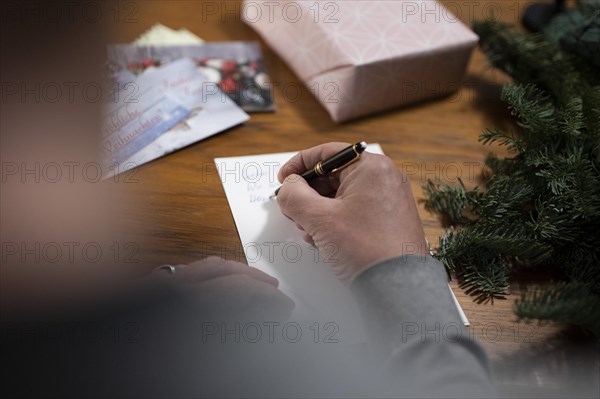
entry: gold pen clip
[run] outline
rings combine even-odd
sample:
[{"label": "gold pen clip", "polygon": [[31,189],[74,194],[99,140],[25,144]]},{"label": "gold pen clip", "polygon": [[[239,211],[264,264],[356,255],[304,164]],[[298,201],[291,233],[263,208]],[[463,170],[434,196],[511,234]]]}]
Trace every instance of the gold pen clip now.
[{"label": "gold pen clip", "polygon": [[342,170],[360,159],[361,155],[356,149],[356,145],[355,144],[352,148],[356,155],[352,160],[338,168],[333,169],[331,172],[331,173],[335,173]]}]

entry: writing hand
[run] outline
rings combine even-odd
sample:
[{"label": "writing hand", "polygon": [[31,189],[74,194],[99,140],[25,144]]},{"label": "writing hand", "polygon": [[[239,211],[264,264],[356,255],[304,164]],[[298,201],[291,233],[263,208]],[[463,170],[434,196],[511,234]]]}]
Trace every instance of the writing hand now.
[{"label": "writing hand", "polygon": [[321,177],[308,183],[299,176],[318,162],[331,156],[349,145],[345,143],[328,143],[299,152],[283,166],[278,176],[282,184],[277,200],[283,213],[296,222],[297,226],[305,232],[304,239],[318,248],[337,246],[336,261],[329,264],[340,280],[349,283],[361,272],[381,261],[403,255],[428,254],[424,233],[408,179],[404,177],[389,157],[365,152],[359,161],[337,173]]}]

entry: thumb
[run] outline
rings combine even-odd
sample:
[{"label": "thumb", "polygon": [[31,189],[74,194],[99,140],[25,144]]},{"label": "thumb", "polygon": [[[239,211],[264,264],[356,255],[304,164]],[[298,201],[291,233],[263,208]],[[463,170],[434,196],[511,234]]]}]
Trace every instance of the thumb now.
[{"label": "thumb", "polygon": [[290,218],[305,228],[309,228],[310,222],[324,213],[330,207],[332,199],[328,198],[322,196],[316,191],[300,176],[296,174],[292,174],[286,177],[277,196],[277,200],[283,214]]}]

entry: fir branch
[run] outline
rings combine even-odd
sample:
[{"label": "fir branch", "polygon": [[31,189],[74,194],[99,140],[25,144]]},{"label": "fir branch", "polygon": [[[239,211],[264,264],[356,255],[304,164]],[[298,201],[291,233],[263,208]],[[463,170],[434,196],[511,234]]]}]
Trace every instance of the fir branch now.
[{"label": "fir branch", "polygon": [[[425,189],[428,208],[447,215],[462,228],[449,230],[440,238],[439,247],[434,253],[449,272],[455,273],[461,285],[479,300],[491,299],[509,292],[509,275],[525,266],[551,271],[554,278],[561,280],[524,296],[516,304],[515,311],[519,318],[549,320],[580,326],[600,336],[600,173],[600,76],[595,65],[597,54],[588,50],[600,48],[599,41],[589,40],[600,36],[599,6],[584,7],[557,17],[543,34],[523,35],[496,21],[477,22],[474,27],[481,39],[481,46],[492,63],[513,76],[515,84],[504,87],[502,95],[522,129],[514,135],[488,128],[479,138],[485,144],[495,143],[507,147],[515,156],[502,159],[490,154],[485,161],[487,177],[485,191],[467,191],[464,186],[453,187],[429,181]],[[466,221],[465,212],[470,212],[475,218]]]},{"label": "fir branch", "polygon": [[[531,84],[523,85],[508,85],[503,88],[501,95],[501,99],[509,104],[509,108],[512,115],[516,116],[519,120],[519,125],[524,129],[525,137],[528,141],[536,141],[531,144],[538,144],[545,141],[549,136],[555,136],[560,133],[555,114],[555,108],[553,103],[549,97],[537,87]],[[523,152],[523,148],[518,152]]]},{"label": "fir branch", "polygon": [[575,282],[558,282],[524,295],[520,300],[516,301],[514,308],[515,314],[521,319],[529,319],[550,320],[580,326],[593,333],[596,337],[600,338],[600,294],[590,283]]},{"label": "fir branch", "polygon": [[447,216],[453,224],[464,224],[471,221],[463,214],[465,210],[473,210],[476,206],[480,194],[477,187],[472,190],[467,190],[462,180],[458,178],[460,185],[459,187],[453,187],[443,184],[435,183],[429,179],[423,189],[427,197],[425,204],[426,208]]},{"label": "fir branch", "polygon": [[503,175],[508,176],[512,175],[520,170],[521,166],[520,165],[521,161],[517,158],[509,158],[499,159],[495,154],[491,153],[486,156],[486,158],[484,162],[489,171],[484,170],[485,178],[489,181],[493,175]]},{"label": "fir branch", "polygon": [[538,239],[548,242],[552,242],[556,244],[563,244],[576,242],[580,235],[580,228],[577,222],[572,219],[571,215],[561,211],[552,203],[546,203],[538,198],[535,205],[535,213],[531,214],[531,221],[527,223]]},{"label": "fir branch", "polygon": [[501,222],[507,221],[513,218],[521,216],[524,210],[524,204],[530,201],[533,194],[533,188],[521,177],[515,175],[508,177],[509,176],[496,175],[490,179],[487,186],[488,190],[485,194],[485,200],[481,200],[479,204],[478,213],[490,223],[494,223],[497,219],[502,219]]},{"label": "fir branch", "polygon": [[524,145],[523,141],[519,139],[505,133],[497,129],[485,129],[480,135],[479,140],[485,145],[492,143],[496,143],[501,146],[505,146],[512,152],[516,152],[520,153],[524,151]]},{"label": "fir branch", "polygon": [[499,255],[493,251],[489,251],[484,248],[479,248],[472,245],[471,238],[467,230],[458,230],[450,229],[440,239],[440,247],[434,254],[442,263],[449,273],[455,273],[461,287],[465,289],[468,294],[475,295],[478,302],[490,300],[496,297],[506,295],[510,287],[505,266],[507,258]]},{"label": "fir branch", "polygon": [[591,141],[596,146],[596,151],[600,146],[600,85],[591,88],[582,94],[583,104],[583,111],[584,123],[587,128],[586,134]]},{"label": "fir branch", "polygon": [[552,253],[552,249],[550,245],[538,239],[528,230],[526,225],[521,226],[513,224],[497,225],[475,225],[469,232],[470,244],[481,247],[499,254],[508,255],[536,263],[540,263],[550,257]]},{"label": "fir branch", "polygon": [[[480,287],[476,290],[481,294],[493,295],[506,293],[508,288],[507,274],[505,269],[510,268],[513,259],[528,260],[535,263],[539,263],[551,256],[551,247],[543,242],[536,239],[529,234],[524,226],[494,226],[477,224],[470,228],[448,230],[440,239],[440,245],[433,255],[441,261],[449,273],[455,272],[460,281],[468,286]],[[481,284],[474,283],[478,276],[482,277]],[[501,271],[497,269],[502,265]],[[493,284],[494,280],[497,284]]]},{"label": "fir branch", "polygon": [[572,136],[580,136],[585,128],[584,118],[583,111],[583,102],[580,97],[576,97],[569,100],[562,112],[561,130],[565,133]]},{"label": "fir branch", "polygon": [[484,267],[470,265],[465,267],[460,276],[461,278],[460,286],[464,288],[467,294],[476,296],[475,300],[478,302],[484,302],[493,300],[495,298],[501,298],[509,293],[510,286],[502,258],[497,257],[487,261]]},{"label": "fir branch", "polygon": [[493,65],[503,70],[521,84],[534,84],[551,95],[557,101],[567,100],[580,95],[585,86],[576,66],[572,64],[571,59],[562,53],[558,45],[548,40],[541,34],[527,34],[517,33],[506,24],[498,21],[474,21],[474,30],[480,37],[480,45]]}]

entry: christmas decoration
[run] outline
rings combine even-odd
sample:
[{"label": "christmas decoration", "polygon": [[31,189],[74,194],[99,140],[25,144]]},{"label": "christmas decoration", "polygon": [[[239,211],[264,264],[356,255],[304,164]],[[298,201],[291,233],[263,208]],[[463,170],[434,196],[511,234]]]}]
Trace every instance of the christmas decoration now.
[{"label": "christmas decoration", "polygon": [[485,130],[479,138],[483,144],[493,143],[506,147],[511,156],[504,158],[489,154],[484,172],[486,189],[467,189],[462,182],[457,188],[431,181],[424,187],[427,207],[447,217],[454,225],[440,239],[435,255],[469,292],[483,302],[508,294],[511,281],[524,271],[536,273],[550,281],[535,289],[529,289],[514,305],[515,314],[522,319],[550,320],[579,327],[600,337],[600,5],[589,4],[569,11],[554,18],[542,33],[524,34],[498,21],[476,22],[474,28],[481,38],[480,45],[492,64],[512,76],[514,83],[503,87],[502,99],[507,102],[520,127],[515,135],[495,129]]}]

